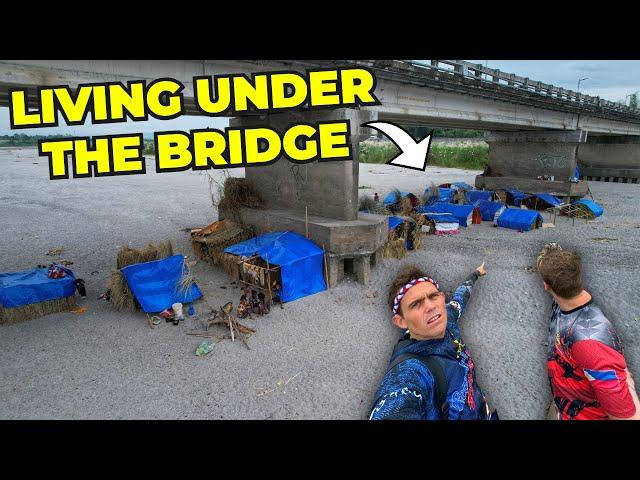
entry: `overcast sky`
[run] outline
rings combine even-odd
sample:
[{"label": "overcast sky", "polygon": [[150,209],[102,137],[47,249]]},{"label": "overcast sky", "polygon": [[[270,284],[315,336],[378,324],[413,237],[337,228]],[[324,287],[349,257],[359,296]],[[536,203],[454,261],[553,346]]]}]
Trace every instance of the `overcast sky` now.
[{"label": "overcast sky", "polygon": [[[640,61],[570,61],[552,60],[548,61],[530,60],[468,60],[474,63],[486,64],[491,68],[497,68],[506,73],[512,73],[538,81],[573,90],[577,89],[578,79],[589,78],[581,82],[580,92],[613,101],[626,101],[626,95],[640,91]],[[9,124],[8,108],[0,107],[0,135],[19,133],[47,135],[102,135],[129,132],[149,132],[169,130],[185,130],[210,127],[222,128],[228,125],[227,118],[219,118],[184,116],[172,120],[162,121],[153,119],[146,122],[130,122],[118,124],[91,126],[90,115],[84,126],[67,127],[61,118],[59,127],[34,129],[11,130]]]}]

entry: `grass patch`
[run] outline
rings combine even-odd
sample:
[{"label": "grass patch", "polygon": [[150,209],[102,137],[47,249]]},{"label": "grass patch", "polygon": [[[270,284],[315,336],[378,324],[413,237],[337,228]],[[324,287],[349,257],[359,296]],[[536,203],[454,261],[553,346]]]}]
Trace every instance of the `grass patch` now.
[{"label": "grass patch", "polygon": [[[483,170],[487,164],[488,160],[488,146],[483,145],[471,146],[452,146],[432,145],[430,149],[428,158],[427,165],[451,168],[457,168],[473,170]],[[398,153],[397,147],[391,144],[376,146],[361,144],[359,151],[359,161],[362,163],[372,163],[383,164],[389,161],[392,157]]]}]

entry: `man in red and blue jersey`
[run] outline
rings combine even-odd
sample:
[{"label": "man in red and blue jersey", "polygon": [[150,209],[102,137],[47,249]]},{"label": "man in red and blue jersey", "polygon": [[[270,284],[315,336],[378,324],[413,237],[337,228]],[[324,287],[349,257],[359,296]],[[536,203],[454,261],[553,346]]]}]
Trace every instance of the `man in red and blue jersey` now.
[{"label": "man in red and blue jersey", "polygon": [[581,275],[582,267],[580,255],[564,250],[556,244],[547,244],[538,257],[537,268],[543,280],[543,288],[553,296],[552,314],[549,329],[549,339],[547,361],[549,377],[553,399],[548,418],[572,420],[640,419],[640,405],[633,380],[626,364],[622,345],[614,327],[594,301],[590,293],[583,288]]}]

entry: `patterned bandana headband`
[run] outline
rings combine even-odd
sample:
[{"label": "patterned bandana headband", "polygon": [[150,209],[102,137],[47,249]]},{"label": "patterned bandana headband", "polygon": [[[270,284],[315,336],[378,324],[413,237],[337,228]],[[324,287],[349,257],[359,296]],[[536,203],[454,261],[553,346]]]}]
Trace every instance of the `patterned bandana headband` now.
[{"label": "patterned bandana headband", "polygon": [[414,286],[419,283],[426,282],[432,283],[439,292],[440,289],[438,283],[430,277],[422,277],[412,280],[401,288],[400,289],[394,300],[394,304],[392,310],[394,315],[397,314],[399,309],[401,300],[410,288]]}]

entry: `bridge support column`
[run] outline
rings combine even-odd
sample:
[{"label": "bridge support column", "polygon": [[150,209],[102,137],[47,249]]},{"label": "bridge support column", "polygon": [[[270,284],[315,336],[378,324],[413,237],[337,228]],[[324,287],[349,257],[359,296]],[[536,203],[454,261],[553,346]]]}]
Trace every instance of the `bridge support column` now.
[{"label": "bridge support column", "polygon": [[640,137],[632,136],[594,136],[590,135],[586,143],[579,146],[577,156],[581,177],[586,180],[593,180],[612,181],[626,183],[637,183],[640,179]]},{"label": "bridge support column", "polygon": [[[582,197],[588,192],[586,182],[570,182],[569,179],[573,177],[577,163],[576,155],[578,146],[586,141],[586,131],[511,132],[490,132],[485,139],[489,145],[489,155],[488,168],[483,174],[476,177],[476,187],[492,190],[507,188],[513,188],[532,193],[549,193],[565,197]],[[553,181],[536,179],[542,175],[553,176]]]},{"label": "bridge support column", "polygon": [[230,218],[255,227],[258,233],[283,230],[293,231],[307,236],[327,253],[329,286],[333,286],[344,277],[345,265],[351,268],[357,264],[358,279],[365,284],[369,281],[369,257],[377,251],[387,238],[387,217],[358,212],[358,143],[371,135],[373,131],[360,125],[377,119],[377,112],[365,109],[337,109],[321,111],[280,113],[264,116],[250,116],[233,118],[230,123],[233,127],[268,126],[282,132],[293,123],[348,119],[350,123],[350,138],[353,160],[345,161],[317,162],[297,165],[283,157],[268,166],[246,167],[245,174],[265,202],[265,209],[251,209],[247,208],[219,210],[219,218]]}]

